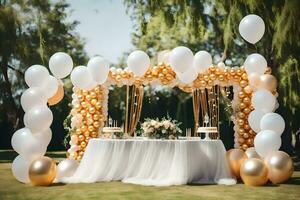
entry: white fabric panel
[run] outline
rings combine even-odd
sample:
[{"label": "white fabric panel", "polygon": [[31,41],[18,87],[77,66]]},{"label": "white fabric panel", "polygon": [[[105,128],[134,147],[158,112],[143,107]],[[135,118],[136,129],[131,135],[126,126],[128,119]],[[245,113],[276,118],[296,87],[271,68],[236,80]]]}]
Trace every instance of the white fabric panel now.
[{"label": "white fabric panel", "polygon": [[222,141],[218,140],[205,141],[197,140],[137,140],[91,139],[87,147],[86,151],[76,172],[72,177],[63,179],[64,183],[90,183],[95,182],[120,180],[125,183],[160,186],[180,185],[190,183],[209,183],[232,184],[236,183],[231,176],[225,157],[226,152]]}]

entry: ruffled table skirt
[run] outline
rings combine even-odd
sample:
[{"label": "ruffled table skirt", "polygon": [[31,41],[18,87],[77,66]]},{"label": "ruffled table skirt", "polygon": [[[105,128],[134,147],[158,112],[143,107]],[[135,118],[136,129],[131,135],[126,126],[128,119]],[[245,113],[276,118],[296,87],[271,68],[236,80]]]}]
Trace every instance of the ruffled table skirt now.
[{"label": "ruffled table skirt", "polygon": [[130,183],[144,185],[162,186],[181,185],[190,183],[197,184],[209,184],[213,183],[222,184],[235,184],[236,182],[231,176],[225,157],[226,152],[222,141],[218,140],[205,141],[201,140],[132,140],[98,139],[91,139],[87,147],[86,151],[78,168],[73,176],[62,180],[65,183],[88,183],[108,181],[121,181],[125,183]]}]

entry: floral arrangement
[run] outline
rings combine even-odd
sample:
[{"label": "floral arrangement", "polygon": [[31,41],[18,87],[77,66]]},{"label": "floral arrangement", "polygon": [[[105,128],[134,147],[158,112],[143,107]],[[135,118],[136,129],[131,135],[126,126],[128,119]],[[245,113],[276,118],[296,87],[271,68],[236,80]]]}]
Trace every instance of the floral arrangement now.
[{"label": "floral arrangement", "polygon": [[142,136],[154,139],[177,139],[178,135],[179,135],[183,132],[182,131],[179,127],[180,123],[175,120],[172,120],[172,119],[168,117],[169,118],[163,118],[162,120],[156,119],[148,119],[150,118],[145,119],[145,122],[141,124],[142,132]]}]

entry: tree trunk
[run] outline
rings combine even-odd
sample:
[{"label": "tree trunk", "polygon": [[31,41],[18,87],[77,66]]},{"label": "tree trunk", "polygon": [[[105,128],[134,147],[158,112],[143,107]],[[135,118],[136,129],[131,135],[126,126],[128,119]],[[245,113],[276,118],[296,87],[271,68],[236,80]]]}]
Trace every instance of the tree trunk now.
[{"label": "tree trunk", "polygon": [[16,104],[13,97],[12,90],[12,86],[9,80],[8,73],[8,58],[7,56],[3,56],[2,58],[1,65],[1,69],[4,80],[5,81],[1,82],[1,89],[3,92],[4,99],[3,100],[3,105],[4,111],[6,115],[8,123],[12,125],[13,129],[15,130],[19,128],[21,124],[20,121],[20,117],[19,117],[21,113]]}]

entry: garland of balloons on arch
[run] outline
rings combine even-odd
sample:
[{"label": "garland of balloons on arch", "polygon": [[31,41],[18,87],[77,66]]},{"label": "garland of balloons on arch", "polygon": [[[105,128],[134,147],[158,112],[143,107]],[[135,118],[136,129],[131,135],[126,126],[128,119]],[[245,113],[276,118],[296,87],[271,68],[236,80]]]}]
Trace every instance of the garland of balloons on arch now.
[{"label": "garland of balloons on arch", "polygon": [[[107,60],[98,56],[90,59],[86,66],[78,66],[73,69],[73,60],[67,53],[59,52],[52,55],[49,61],[50,75],[48,69],[41,65],[34,65],[28,68],[25,73],[25,81],[29,88],[21,95],[21,105],[25,112],[24,119],[25,127],[15,132],[11,141],[13,149],[19,154],[12,163],[12,171],[15,178],[21,182],[36,185],[50,185],[56,177],[57,182],[62,178],[70,176],[74,173],[90,139],[99,137],[107,119],[108,88],[112,85],[122,86],[126,84],[128,92],[131,85],[132,99],[131,115],[126,123],[125,131],[131,134],[135,131],[142,105],[143,89],[144,85],[163,85],[171,87],[176,86],[185,91],[193,94],[195,127],[199,127],[199,107],[204,105],[199,103],[204,93],[208,95],[225,88],[233,85],[234,97],[232,103],[234,114],[233,120],[234,124],[235,148],[227,152],[228,162],[233,175],[238,178],[242,178],[246,185],[264,185],[269,180],[274,183],[280,183],[288,179],[293,174],[293,163],[288,154],[278,151],[281,145],[281,135],[284,131],[285,123],[282,117],[274,112],[278,106],[276,98],[278,94],[276,90],[277,80],[271,73],[271,69],[267,67],[267,62],[263,56],[257,53],[249,55],[241,67],[227,67],[223,62],[213,65],[211,55],[205,51],[200,51],[195,54],[186,47],[180,46],[175,48],[156,66],[151,65],[149,56],[145,52],[138,50],[131,53],[127,60],[127,68],[123,69],[110,68]],[[53,118],[52,113],[48,106],[56,105],[64,96],[63,84],[61,80],[69,75],[73,84],[71,129],[72,129],[68,159],[62,161],[57,165],[51,158],[43,156],[52,137],[50,128]],[[264,33],[265,26],[263,20],[258,15],[248,15],[240,21],[239,29],[241,36],[250,43],[254,44],[260,40]],[[215,125],[219,123],[217,118]]]}]

